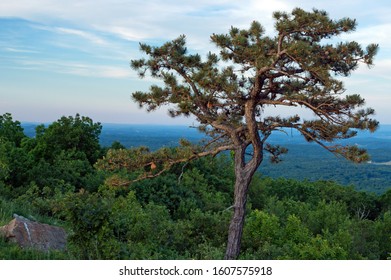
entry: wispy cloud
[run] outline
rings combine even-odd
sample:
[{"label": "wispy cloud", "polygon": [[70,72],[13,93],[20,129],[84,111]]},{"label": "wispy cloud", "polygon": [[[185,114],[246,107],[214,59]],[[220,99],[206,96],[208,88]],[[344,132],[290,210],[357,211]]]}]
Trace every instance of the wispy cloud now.
[{"label": "wispy cloud", "polygon": [[100,37],[92,33],[86,32],[86,31],[68,28],[61,27],[57,27],[53,29],[53,30],[61,34],[65,34],[74,35],[80,37],[89,41],[94,44],[103,45],[108,45],[109,43],[107,41]]},{"label": "wispy cloud", "polygon": [[[361,66],[358,70],[356,74],[359,75],[368,77],[370,79],[375,79],[379,80],[382,79],[387,81],[391,81],[391,77],[389,74],[391,71],[391,58],[387,59],[383,59],[378,61],[375,60],[374,66],[369,68],[365,66]],[[389,88],[391,85],[388,85]]]},{"label": "wispy cloud", "polygon": [[101,47],[110,46],[112,43],[107,40],[102,36],[99,36],[97,30],[91,31],[84,30],[82,29],[78,29],[60,26],[51,26],[37,23],[33,23],[29,26],[34,30],[38,30],[45,31],[52,34],[48,42],[55,42],[60,40],[64,41],[68,38],[74,48],[75,48],[79,45],[84,45],[89,44],[92,46],[97,46]]},{"label": "wispy cloud", "polygon": [[19,61],[15,61],[15,68],[23,69],[28,70],[42,71],[47,71],[55,73],[59,73],[75,75],[88,77],[107,78],[116,78],[120,79],[125,78],[130,79],[137,76],[131,71],[129,67],[123,66],[101,65],[72,61],[48,60],[44,60],[20,59]]},{"label": "wispy cloud", "polygon": [[10,47],[5,47],[1,49],[5,50],[3,51],[14,53],[31,53],[29,54],[39,53],[38,51],[27,49],[18,48]]},{"label": "wispy cloud", "polygon": [[[231,25],[242,25],[247,24],[254,19],[259,19],[267,15],[269,18],[272,11],[287,7],[285,1],[253,0],[247,1],[217,0],[212,3],[206,0],[192,1],[184,1],[168,0],[163,3],[159,0],[138,1],[134,0],[125,1],[121,0],[104,1],[88,0],[83,1],[75,0],[62,1],[52,0],[20,0],[0,3],[0,16],[8,16],[19,17],[51,26],[66,23],[97,31],[110,32],[123,38],[131,40],[137,40],[149,38],[161,38],[190,32],[189,37],[225,30]],[[64,28],[63,32],[75,32],[72,34],[89,37],[89,34],[81,33],[71,29]]]},{"label": "wispy cloud", "polygon": [[[225,0],[218,0],[211,2],[206,0],[188,1],[166,0],[163,5],[160,0],[137,1],[133,0],[124,1],[120,0],[105,1],[87,0],[82,1],[76,0],[61,1],[53,0],[19,0],[17,1],[4,1],[0,3],[0,16],[7,16],[20,17],[38,22],[50,30],[59,34],[76,36],[93,44],[104,46],[110,42],[98,34],[100,33],[109,34],[128,41],[164,40],[171,39],[182,34],[187,34],[189,45],[199,51],[205,51],[209,48],[208,41],[209,36],[213,33],[227,32],[231,25],[242,27],[247,27],[253,19],[261,21],[269,33],[273,33],[273,22],[271,18],[272,12],[279,10],[284,10],[288,11],[297,6],[310,9],[317,5],[321,8],[329,10],[334,14],[349,13],[342,16],[361,15],[365,21],[368,17],[368,12],[374,9],[362,0],[353,1],[356,5],[352,5],[352,0],[342,2],[335,0],[315,4],[308,0],[277,0],[273,1],[267,0],[247,0],[243,1]],[[370,27],[361,34],[366,41],[370,33],[375,27]],[[364,4],[369,9],[356,9]],[[341,9],[349,5],[353,8],[350,10]],[[377,35],[383,37],[382,33]],[[75,43],[75,47],[79,44]]]},{"label": "wispy cloud", "polygon": [[[27,72],[18,71],[13,81],[1,80],[9,83],[9,89],[20,77],[20,73],[27,76],[34,71],[38,73],[54,73],[67,75],[67,79],[73,76],[99,78],[94,81],[99,82],[116,79],[113,84],[126,84],[125,93],[133,87],[124,80],[136,78],[136,73],[129,68],[129,60],[143,55],[139,52],[138,41],[157,45],[183,34],[187,36],[189,50],[202,54],[215,50],[210,41],[210,34],[215,33],[227,33],[231,26],[247,29],[253,20],[258,20],[266,29],[268,35],[274,35],[274,24],[271,13],[277,10],[289,11],[296,6],[309,10],[313,7],[326,10],[335,19],[346,17],[356,18],[359,24],[357,31],[338,39],[345,40],[354,40],[363,45],[374,43],[380,43],[380,51],[375,61],[375,67],[369,71],[363,66],[347,80],[348,89],[371,92],[376,88],[376,92],[382,93],[371,98],[382,105],[391,103],[389,98],[384,94],[390,87],[388,74],[391,70],[391,40],[388,34],[391,27],[391,5],[389,0],[379,0],[370,2],[362,0],[332,0],[315,2],[311,0],[217,0],[213,1],[207,0],[190,1],[176,0],[125,0],[113,0],[109,1],[97,0],[69,0],[65,1],[51,0],[17,0],[13,1],[0,1],[0,58],[0,79],[2,73],[8,74],[8,70],[16,68]],[[12,19],[6,25],[2,24],[7,19]],[[93,93],[82,92],[92,97]],[[58,89],[49,89],[45,91],[54,91]],[[152,82],[147,79],[142,82]]]},{"label": "wispy cloud", "polygon": [[76,64],[69,64],[64,71],[64,73],[82,76],[92,77],[105,78],[118,78],[116,79],[126,78],[128,79],[136,76],[131,73],[130,69],[123,67],[118,67],[106,65],[92,65],[82,64],[84,65]]},{"label": "wispy cloud", "polygon": [[361,44],[366,45],[373,43],[378,43],[382,50],[388,49],[391,56],[391,42],[390,38],[389,33],[391,29],[391,23],[387,23],[377,24],[362,28],[359,27],[357,31],[344,37],[348,40],[355,40]]}]

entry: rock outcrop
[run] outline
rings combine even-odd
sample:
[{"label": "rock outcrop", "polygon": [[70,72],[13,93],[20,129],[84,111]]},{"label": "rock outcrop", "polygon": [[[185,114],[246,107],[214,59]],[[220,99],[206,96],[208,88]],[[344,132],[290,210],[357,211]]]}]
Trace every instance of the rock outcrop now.
[{"label": "rock outcrop", "polygon": [[32,248],[37,249],[42,251],[57,250],[66,250],[66,241],[67,235],[64,229],[60,227],[40,223],[32,221],[24,217],[14,214],[14,219],[8,224],[4,226],[0,227],[0,234],[10,241],[15,242],[24,248]]}]

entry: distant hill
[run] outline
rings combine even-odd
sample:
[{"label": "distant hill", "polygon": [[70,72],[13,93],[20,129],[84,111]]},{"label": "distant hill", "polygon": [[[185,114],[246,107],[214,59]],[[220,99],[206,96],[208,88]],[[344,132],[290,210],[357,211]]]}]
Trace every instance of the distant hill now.
[{"label": "distant hill", "polygon": [[[371,156],[371,162],[357,165],[337,157],[313,143],[308,143],[296,131],[287,130],[283,133],[274,133],[270,139],[271,143],[283,145],[289,149],[289,153],[284,158],[284,162],[277,164],[270,164],[266,158],[259,169],[263,175],[275,178],[280,177],[291,178],[303,180],[332,180],[345,185],[354,185],[356,189],[368,191],[380,194],[391,188],[391,133],[391,125],[382,125],[375,133],[361,132],[354,138],[344,140],[342,144],[358,145],[367,149]],[[146,146],[153,150],[166,146],[177,146],[180,138],[185,138],[193,142],[197,142],[205,137],[196,129],[185,126],[153,125],[107,124],[103,124],[100,140],[102,146],[110,146],[114,141],[118,141],[127,147]],[[37,123],[22,123],[25,133],[30,137],[34,137]]]}]

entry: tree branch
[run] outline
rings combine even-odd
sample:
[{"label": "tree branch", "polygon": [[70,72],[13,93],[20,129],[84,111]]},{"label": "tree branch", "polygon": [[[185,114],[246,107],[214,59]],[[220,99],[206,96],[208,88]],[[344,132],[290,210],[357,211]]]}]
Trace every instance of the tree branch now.
[{"label": "tree branch", "polygon": [[120,182],[112,182],[111,185],[117,187],[128,186],[132,184],[133,183],[147,179],[155,178],[159,176],[170,169],[170,168],[176,164],[182,163],[184,162],[186,163],[193,160],[203,157],[211,155],[211,156],[215,156],[221,152],[223,151],[230,150],[234,150],[235,146],[233,145],[227,145],[225,146],[221,146],[214,149],[210,151],[206,151],[197,153],[195,153],[189,157],[177,159],[169,160],[169,162],[165,164],[165,166],[160,170],[155,173],[149,172],[143,174],[137,178],[132,180],[123,180]]}]

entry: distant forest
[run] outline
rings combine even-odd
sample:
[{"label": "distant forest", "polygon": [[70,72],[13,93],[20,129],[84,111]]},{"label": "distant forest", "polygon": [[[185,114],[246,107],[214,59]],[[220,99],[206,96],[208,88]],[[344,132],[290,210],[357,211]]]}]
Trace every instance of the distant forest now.
[{"label": "distant forest", "polygon": [[[358,190],[367,191],[380,194],[391,188],[391,125],[384,125],[374,134],[366,133],[345,141],[344,143],[357,144],[367,149],[372,159],[371,163],[356,164],[341,158],[337,157],[316,144],[310,144],[292,131],[277,134],[271,139],[275,143],[288,148],[289,152],[283,157],[283,161],[277,164],[272,164],[266,158],[258,171],[264,176],[275,178],[287,178],[314,181],[319,180],[334,181],[344,185],[349,185]],[[194,128],[182,126],[137,125],[115,124],[103,124],[102,132],[100,136],[100,144],[105,147],[109,147],[115,141],[119,142],[127,148],[131,147],[146,146],[153,150],[166,146],[177,146],[180,138],[186,138],[196,143],[205,137]],[[37,124],[31,123],[23,123],[26,135],[34,137]]]},{"label": "distant forest", "polygon": [[[0,259],[220,259],[224,257],[228,226],[232,214],[234,173],[230,154],[204,158],[185,164],[178,164],[157,178],[140,181],[120,188],[114,182],[134,178],[134,174],[130,174],[124,170],[108,171],[99,168],[99,162],[110,150],[142,145],[155,149],[162,145],[176,145],[178,138],[188,136],[192,141],[200,140],[197,130],[180,127],[134,126],[102,125],[84,116],[64,117],[47,125],[23,124],[13,119],[9,113],[0,116],[0,226],[7,224],[15,213],[36,221],[64,227],[69,234],[67,251],[43,253],[29,249],[22,249],[0,237]],[[265,163],[252,181],[247,207],[247,215],[244,229],[240,259],[391,259],[391,198],[389,166],[372,164],[349,165],[312,145],[303,146],[300,139],[288,133],[286,145],[290,150],[283,163],[275,165]],[[368,147],[375,161],[390,161],[387,145],[381,146],[384,141],[374,138],[363,140],[357,137],[357,141],[374,141],[376,145]],[[357,183],[366,180],[368,185],[365,189]],[[346,184],[335,182],[344,179]],[[277,136],[272,141],[280,141]]]}]

